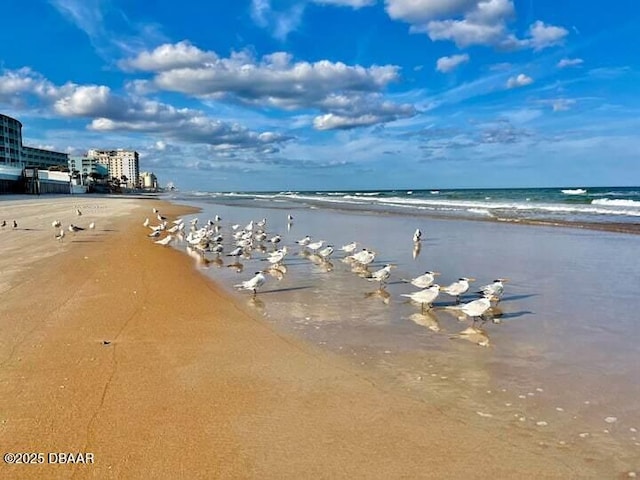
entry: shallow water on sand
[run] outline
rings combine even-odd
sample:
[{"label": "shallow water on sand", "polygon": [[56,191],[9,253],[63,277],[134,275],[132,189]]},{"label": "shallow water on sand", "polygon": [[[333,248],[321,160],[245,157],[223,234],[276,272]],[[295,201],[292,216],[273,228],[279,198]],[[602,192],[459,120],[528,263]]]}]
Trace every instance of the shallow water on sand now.
[{"label": "shallow water on sand", "polygon": [[[292,333],[324,348],[351,357],[356,366],[384,375],[395,386],[421,399],[440,404],[482,422],[501,422],[507,428],[525,432],[537,443],[567,450],[568,454],[592,458],[609,457],[617,471],[640,469],[640,370],[640,329],[638,325],[640,274],[637,267],[639,236],[582,230],[395,215],[379,215],[311,209],[254,208],[207,203],[193,203],[204,210],[196,215],[202,224],[217,214],[223,218],[220,232],[225,238],[225,252],[231,251],[231,225],[267,218],[267,233],[281,235],[290,252],[284,262],[286,273],[272,276],[254,299],[249,291],[236,294],[277,329]],[[403,281],[430,270],[442,272],[436,281],[444,286],[462,276],[476,277],[470,292],[498,277],[508,278],[503,299],[486,322],[477,323],[478,332],[470,336],[459,334],[473,323],[442,308],[456,301],[441,293],[431,311],[424,313],[400,294],[417,290]],[[249,259],[207,254],[208,264],[197,263],[212,278],[230,288],[268,266],[264,253],[254,251]],[[370,272],[388,263],[396,265],[386,289],[360,276],[343,260],[339,247],[352,241],[378,252]],[[306,235],[329,242],[337,249],[329,262],[321,262],[294,243]],[[418,226],[424,233],[419,252],[415,251],[411,235]],[[286,214],[293,214],[295,222],[287,226]],[[462,301],[478,298],[471,292]],[[275,249],[265,241],[267,251]]]}]

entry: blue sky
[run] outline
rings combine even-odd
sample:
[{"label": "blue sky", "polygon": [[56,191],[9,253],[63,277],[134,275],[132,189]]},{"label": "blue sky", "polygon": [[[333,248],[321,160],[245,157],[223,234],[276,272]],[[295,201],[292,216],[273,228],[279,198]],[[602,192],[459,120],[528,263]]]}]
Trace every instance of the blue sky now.
[{"label": "blue sky", "polygon": [[133,148],[141,153],[141,169],[155,171],[162,184],[172,180],[182,190],[273,190],[628,185],[640,185],[640,4],[635,0],[564,2],[545,0],[214,0],[175,3],[163,0],[4,0],[0,42],[0,112],[22,120],[24,144],[80,154],[90,148]]}]

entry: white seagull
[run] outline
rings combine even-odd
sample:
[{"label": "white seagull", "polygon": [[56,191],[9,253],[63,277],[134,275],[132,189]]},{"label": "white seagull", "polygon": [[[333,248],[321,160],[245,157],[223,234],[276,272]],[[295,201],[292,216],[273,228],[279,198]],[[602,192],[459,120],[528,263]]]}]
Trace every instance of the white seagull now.
[{"label": "white seagull", "polygon": [[334,251],[334,249],[332,245],[327,245],[327,246],[318,252],[318,255],[324,259],[326,259],[330,257]]},{"label": "white seagull", "polygon": [[365,248],[359,252],[351,256],[350,258],[363,265],[367,265],[373,262],[374,258],[375,260],[376,253]]},{"label": "white seagull", "polygon": [[74,233],[79,231],[83,231],[84,229],[84,228],[70,224],[68,227],[68,229],[69,231]]},{"label": "white seagull", "polygon": [[431,308],[431,305],[438,296],[439,295],[440,287],[438,284],[434,284],[428,288],[415,292],[408,294],[401,294],[401,296],[410,298],[413,301],[421,304],[422,311],[424,311],[424,306],[427,305],[428,309]]},{"label": "white seagull", "polygon": [[164,238],[160,240],[155,241],[154,243],[160,245],[166,246],[170,244],[174,239],[174,236],[170,234]]},{"label": "white seagull", "polygon": [[358,244],[355,241],[343,246],[339,249],[341,250],[348,254],[352,254],[355,250],[356,249]]},{"label": "white seagull", "polygon": [[410,283],[414,286],[422,289],[430,287],[434,281],[436,276],[440,275],[440,272],[428,271],[423,274],[408,281]]},{"label": "white seagull", "polygon": [[64,238],[65,234],[65,233],[64,229],[60,228],[60,230],[58,234],[56,235],[56,239],[62,242]]},{"label": "white seagull", "polygon": [[417,228],[414,233],[413,236],[413,242],[420,242],[422,235],[421,229]]},{"label": "white seagull", "polygon": [[311,242],[311,237],[307,235],[304,238],[297,241],[295,242],[299,245],[302,246],[306,246],[310,244]]},{"label": "white seagull", "polygon": [[266,278],[263,273],[264,272],[258,271],[260,272],[255,272],[255,276],[249,280],[241,282],[240,284],[235,285],[235,288],[249,290],[253,291],[254,296],[257,294],[257,289],[261,287],[265,282]]},{"label": "white seagull", "polygon": [[77,216],[81,216],[82,215],[82,211],[81,213],[80,209],[77,208],[76,211]]},{"label": "white seagull", "polygon": [[383,286],[390,277],[391,269],[395,265],[387,264],[384,267],[372,273],[371,277],[367,279],[370,281],[378,281]]},{"label": "white seagull", "polygon": [[493,283],[486,285],[481,288],[479,293],[483,294],[484,296],[497,302],[499,302],[503,294],[504,290],[504,284],[509,280],[502,278],[500,278],[493,281]]},{"label": "white seagull", "polygon": [[477,299],[470,302],[458,305],[444,307],[448,310],[452,310],[461,311],[468,316],[474,318],[481,318],[484,313],[491,307],[490,299],[487,297],[482,297],[484,298]]},{"label": "white seagull", "polygon": [[88,227],[90,230],[94,230],[96,225],[95,222],[91,222]]},{"label": "white seagull", "polygon": [[54,228],[58,228],[61,227],[62,223],[58,220],[54,220],[52,223],[52,227]]},{"label": "white seagull", "polygon": [[459,303],[460,301],[460,296],[467,292],[469,289],[469,282],[476,280],[473,278],[461,277],[456,281],[447,286],[441,288],[441,291],[451,296],[456,297],[456,302]]}]

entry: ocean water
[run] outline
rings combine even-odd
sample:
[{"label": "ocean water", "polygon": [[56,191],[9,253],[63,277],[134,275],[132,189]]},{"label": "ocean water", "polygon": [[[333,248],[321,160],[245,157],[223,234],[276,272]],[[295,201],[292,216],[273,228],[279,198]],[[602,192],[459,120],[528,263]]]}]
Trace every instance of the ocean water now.
[{"label": "ocean water", "polygon": [[640,187],[588,187],[582,188],[477,189],[350,191],[299,191],[277,192],[193,192],[184,195],[196,197],[211,197],[228,202],[251,199],[257,202],[273,202],[341,209],[362,209],[395,212],[503,220],[530,220],[609,223],[640,223]]},{"label": "ocean water", "polygon": [[[199,192],[195,194],[176,193],[170,200],[199,207],[202,212],[184,218],[188,222],[198,217],[198,227],[220,214],[219,232],[224,250],[222,255],[190,253],[197,268],[223,286],[254,313],[279,330],[346,357],[372,375],[380,375],[405,394],[434,403],[462,421],[499,422],[507,434],[531,436],[532,447],[557,448],[573,455],[611,464],[612,473],[640,468],[640,370],[640,330],[638,324],[640,272],[637,257],[640,235],[535,225],[469,221],[466,213],[437,219],[404,207],[373,207],[365,200],[362,207],[296,197],[339,197],[325,193],[224,194]],[[444,286],[462,276],[477,278],[462,301],[477,299],[476,289],[498,277],[508,278],[505,295],[484,322],[474,322],[447,309],[455,300],[442,294],[426,314],[402,295],[417,290],[404,281],[429,270],[441,272],[436,281]],[[282,272],[271,272],[257,296],[233,287],[269,266],[265,256],[275,248],[267,242],[258,243],[238,258],[225,255],[234,248],[233,227],[265,218],[267,235],[279,234],[289,250]],[[343,261],[339,247],[352,241],[377,252],[375,262],[364,272]],[[593,205],[593,200],[624,200],[623,189],[607,189],[586,204],[585,193],[557,193],[545,204],[556,205],[567,196],[566,204]],[[306,235],[337,247],[329,261],[322,261],[295,243]],[[387,263],[393,264],[392,277],[383,289],[365,277]],[[375,192],[349,192],[348,197],[376,198],[383,194]],[[601,221],[620,222],[624,214],[598,214]],[[411,237],[417,227],[425,233],[418,246]],[[624,189],[630,202],[639,202],[634,189]],[[473,324],[478,330],[472,335],[462,334]],[[187,252],[184,241],[174,246]],[[422,197],[443,194],[421,192]],[[518,204],[512,192],[509,203]],[[400,198],[387,191],[387,198]]]}]

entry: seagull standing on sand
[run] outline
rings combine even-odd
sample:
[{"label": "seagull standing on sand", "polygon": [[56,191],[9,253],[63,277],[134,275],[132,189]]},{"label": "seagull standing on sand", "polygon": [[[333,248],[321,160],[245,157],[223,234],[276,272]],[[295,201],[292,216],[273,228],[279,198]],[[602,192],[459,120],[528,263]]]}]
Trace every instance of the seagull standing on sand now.
[{"label": "seagull standing on sand", "polygon": [[256,295],[257,289],[261,287],[265,282],[266,278],[263,273],[264,272],[258,271],[260,272],[255,272],[255,276],[249,280],[241,282],[240,284],[235,285],[235,288],[243,289],[252,291],[254,296]]},{"label": "seagull standing on sand", "polygon": [[65,234],[65,233],[64,229],[60,228],[60,230],[58,234],[54,237],[59,241],[62,242],[64,238]]},{"label": "seagull standing on sand", "polygon": [[52,223],[52,227],[55,228],[60,228],[62,224],[59,220],[54,220]]},{"label": "seagull standing on sand", "polygon": [[422,289],[430,287],[433,283],[435,279],[435,275],[436,276],[441,274],[439,272],[427,271],[422,275],[414,278],[408,281],[410,283],[414,286]]},{"label": "seagull standing on sand", "polygon": [[375,260],[376,253],[365,248],[364,249],[350,257],[357,262],[363,265],[367,265],[373,262],[374,258]]},{"label": "seagull standing on sand", "polygon": [[170,234],[164,238],[156,241],[153,243],[165,246],[169,245],[174,239],[174,236]]},{"label": "seagull standing on sand", "polygon": [[70,224],[68,228],[69,231],[74,233],[79,231],[83,231],[84,229],[84,228],[77,226],[73,225],[75,224]]},{"label": "seagull standing on sand", "polygon": [[81,209],[76,208],[76,214],[77,216],[81,216],[82,214],[83,213],[79,210]]},{"label": "seagull standing on sand", "polygon": [[433,284],[433,285],[425,289],[415,292],[408,294],[401,294],[401,296],[410,298],[414,302],[421,304],[421,311],[424,312],[425,305],[427,305],[427,309],[430,309],[433,302],[439,295],[440,287],[438,284]]},{"label": "seagull standing on sand", "polygon": [[447,286],[441,288],[441,291],[451,296],[456,297],[456,303],[460,303],[460,296],[465,293],[469,290],[469,282],[476,280],[473,278],[461,277],[458,281],[454,282]]},{"label": "seagull standing on sand", "polygon": [[341,250],[348,254],[352,254],[355,250],[357,247],[357,241],[356,243],[355,241],[343,246],[339,249]]},{"label": "seagull standing on sand", "polygon": [[13,229],[17,229],[18,227],[18,225],[16,221],[14,219],[13,222]]},{"label": "seagull standing on sand", "polygon": [[96,225],[95,222],[91,222],[88,227],[90,230],[94,230]]},{"label": "seagull standing on sand", "polygon": [[332,245],[327,245],[327,246],[318,252],[318,255],[324,259],[328,259],[332,254],[334,251],[334,249]]},{"label": "seagull standing on sand", "polygon": [[324,243],[324,240],[320,240],[315,242],[307,244],[307,248],[312,251],[315,252],[319,249],[321,248]]},{"label": "seagull standing on sand", "polygon": [[309,245],[311,242],[311,237],[307,235],[304,238],[297,241],[295,242],[299,245],[304,247],[305,246]]},{"label": "seagull standing on sand", "polygon": [[143,226],[146,227],[148,227],[150,223],[149,217],[148,219],[147,217],[143,223]]},{"label": "seagull standing on sand", "polygon": [[382,287],[390,277],[391,270],[394,266],[390,264],[386,264],[384,267],[372,273],[371,277],[367,280],[374,281],[378,281]]},{"label": "seagull standing on sand", "polygon": [[0,227],[4,228],[8,225],[7,224],[6,220],[3,220],[2,225],[1,223]]},{"label": "seagull standing on sand", "polygon": [[413,236],[413,242],[416,243],[421,241],[422,233],[420,229],[418,228],[417,228],[414,233]]},{"label": "seagull standing on sand", "polygon": [[465,314],[475,320],[477,318],[482,318],[482,316],[491,306],[489,297],[484,297],[464,304],[453,306],[448,306],[444,309],[451,310],[461,311]]},{"label": "seagull standing on sand", "polygon": [[480,293],[491,300],[492,299],[499,303],[504,291],[504,284],[509,280],[502,278],[500,278],[493,281],[493,283],[484,286],[480,288]]}]

